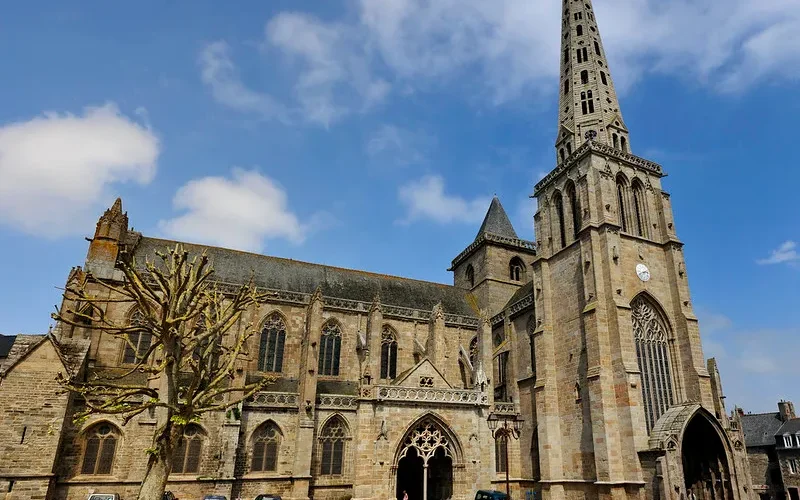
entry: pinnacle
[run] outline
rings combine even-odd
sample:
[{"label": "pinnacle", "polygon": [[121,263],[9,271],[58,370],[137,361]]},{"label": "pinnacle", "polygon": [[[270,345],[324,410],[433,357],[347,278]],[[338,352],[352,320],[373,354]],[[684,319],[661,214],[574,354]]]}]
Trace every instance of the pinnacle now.
[{"label": "pinnacle", "polygon": [[117,197],[115,201],[110,210],[115,213],[122,213],[122,201],[120,197]]}]

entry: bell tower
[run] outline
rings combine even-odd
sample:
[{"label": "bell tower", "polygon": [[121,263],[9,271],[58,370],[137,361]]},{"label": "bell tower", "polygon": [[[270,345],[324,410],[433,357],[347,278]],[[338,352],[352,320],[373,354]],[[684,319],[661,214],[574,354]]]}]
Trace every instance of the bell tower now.
[{"label": "bell tower", "polygon": [[628,129],[625,125],[592,6],[591,0],[564,0],[562,16],[562,45],[559,111],[559,116],[555,146],[558,164],[562,162],[587,140],[594,140],[625,152],[629,151]]},{"label": "bell tower", "polygon": [[[535,216],[536,254],[531,264],[535,327],[530,336],[532,364],[536,366],[536,380],[531,394],[531,418],[536,420],[543,498],[565,498],[579,488],[585,495],[600,498],[651,498],[686,494],[680,465],[670,465],[670,488],[676,491],[652,492],[661,442],[653,437],[680,408],[691,402],[713,415],[715,410],[714,392],[701,345],[698,322],[692,307],[682,243],[677,236],[668,193],[661,188],[662,166],[632,154],[628,128],[624,122],[591,0],[563,0],[561,68],[555,168],[533,188],[539,206]],[[735,485],[744,496],[743,484]]]}]

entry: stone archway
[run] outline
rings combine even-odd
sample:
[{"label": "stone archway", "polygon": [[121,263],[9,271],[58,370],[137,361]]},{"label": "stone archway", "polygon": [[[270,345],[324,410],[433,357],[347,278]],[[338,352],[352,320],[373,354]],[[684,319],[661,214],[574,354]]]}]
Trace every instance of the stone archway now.
[{"label": "stone archway", "polygon": [[442,425],[430,415],[420,420],[410,428],[400,445],[397,464],[396,498],[402,499],[404,490],[408,495],[409,500],[447,500],[453,496],[453,474],[454,444]]},{"label": "stone archway", "polygon": [[693,495],[699,500],[728,500],[734,498],[733,489],[731,483],[730,467],[724,445],[714,427],[703,414],[698,412],[691,419],[685,429],[681,449],[681,455],[685,487],[689,498]]}]

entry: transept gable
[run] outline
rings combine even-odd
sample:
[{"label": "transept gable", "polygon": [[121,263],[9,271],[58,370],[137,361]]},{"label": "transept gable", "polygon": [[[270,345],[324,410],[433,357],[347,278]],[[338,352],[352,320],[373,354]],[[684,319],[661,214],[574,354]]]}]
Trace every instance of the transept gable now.
[{"label": "transept gable", "polygon": [[443,375],[428,358],[424,358],[413,367],[401,374],[393,381],[392,385],[411,387],[420,387],[445,388],[449,389],[453,388]]}]

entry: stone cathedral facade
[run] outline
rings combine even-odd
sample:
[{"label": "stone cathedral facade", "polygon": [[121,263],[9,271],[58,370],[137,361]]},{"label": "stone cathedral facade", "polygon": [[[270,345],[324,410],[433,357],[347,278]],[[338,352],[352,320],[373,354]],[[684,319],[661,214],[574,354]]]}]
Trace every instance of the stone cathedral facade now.
[{"label": "stone cathedral facade", "polygon": [[[265,372],[279,376],[277,382],[232,412],[209,415],[186,430],[168,486],[182,500],[216,492],[234,498],[272,492],[293,500],[388,500],[407,491],[411,500],[473,499],[477,489],[505,489],[506,473],[514,499],[745,499],[752,496],[742,437],[726,418],[720,379],[713,360],[705,361],[689,291],[688,276],[667,193],[661,189],[662,167],[633,154],[590,0],[564,0],[559,111],[554,169],[532,189],[540,207],[534,217],[536,242],[520,240],[496,197],[474,239],[451,263],[452,286],[190,244],[185,249],[210,254],[221,286],[242,284],[253,275],[258,286],[276,293],[272,301],[248,312],[242,320],[260,325],[233,382],[243,384]],[[117,492],[125,499],[135,498],[155,422],[145,413],[124,426],[116,418],[94,417],[77,426],[70,418],[82,402],[58,390],[53,378],[58,371],[77,376],[123,371],[149,343],[147,338],[131,339],[138,351],[96,331],[59,325],[49,336],[19,336],[0,362],[0,492],[7,499],[83,499],[91,492]],[[174,244],[130,230],[119,200],[100,219],[84,265],[71,270],[69,281],[90,276],[119,281],[118,259],[132,255],[139,263]],[[489,429],[492,419],[521,420],[519,435]],[[123,321],[135,321],[137,312],[117,304],[106,313]]]}]

